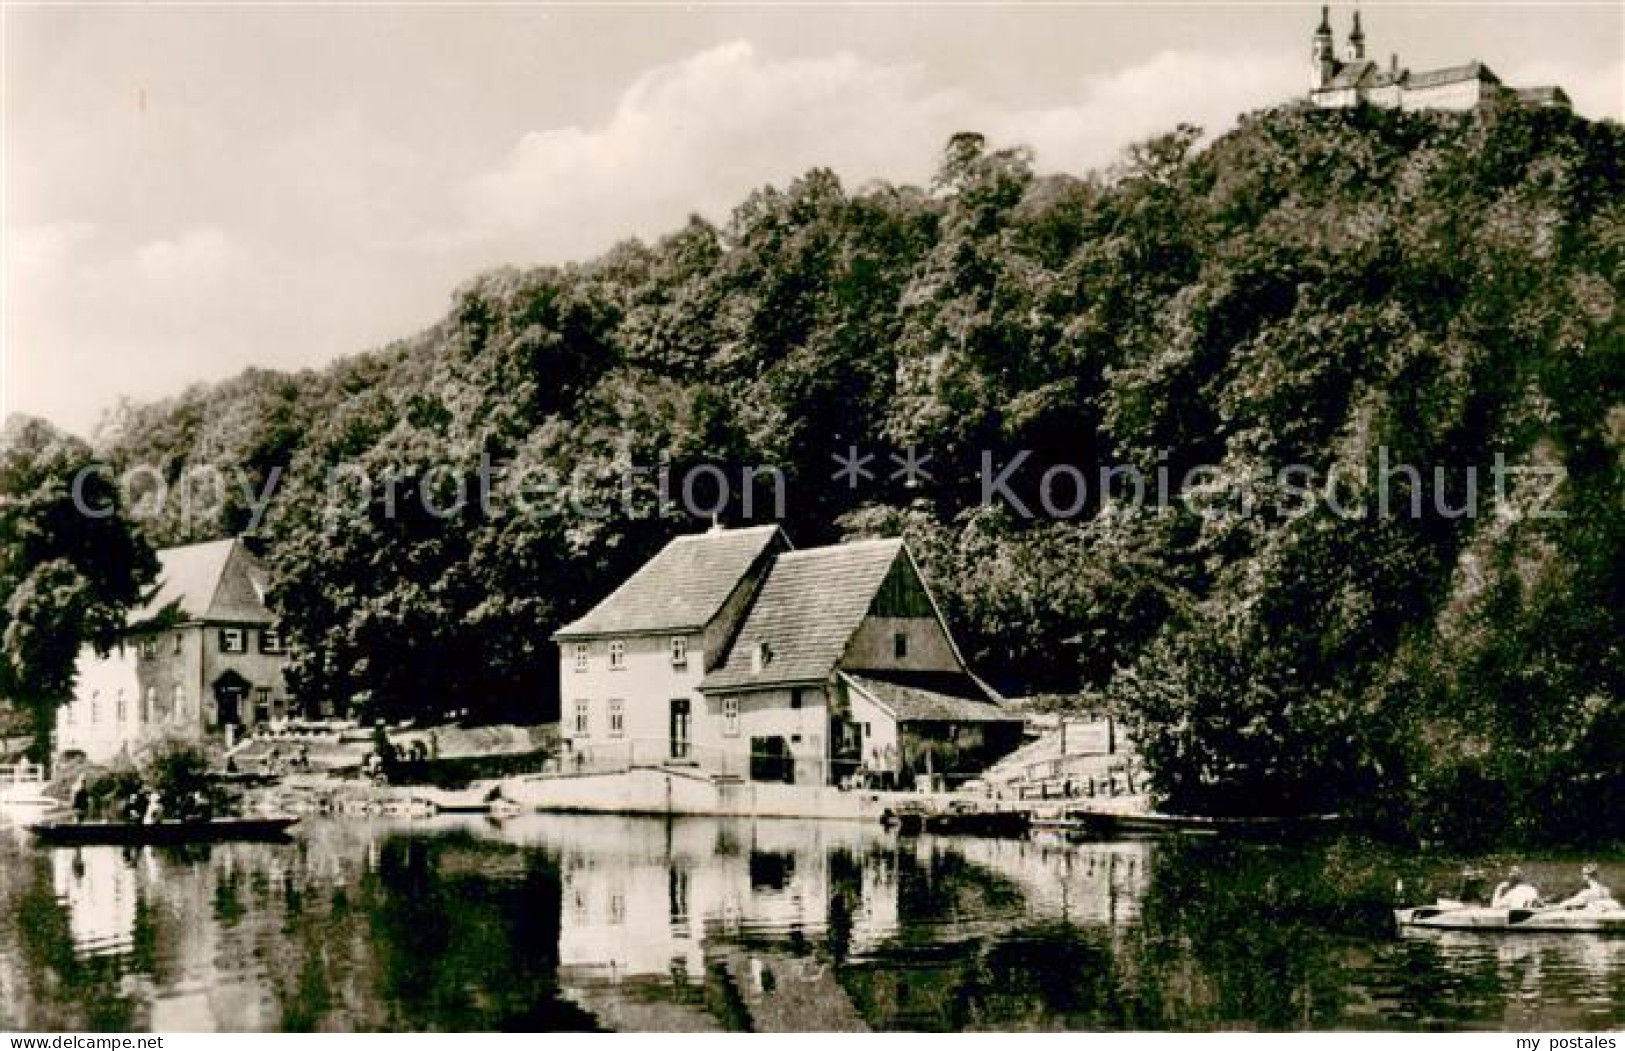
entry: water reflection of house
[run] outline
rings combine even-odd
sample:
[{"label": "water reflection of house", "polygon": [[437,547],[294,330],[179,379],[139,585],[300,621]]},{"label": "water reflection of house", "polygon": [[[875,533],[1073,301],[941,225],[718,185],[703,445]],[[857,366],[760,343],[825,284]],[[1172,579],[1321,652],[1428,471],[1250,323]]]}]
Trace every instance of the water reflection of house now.
[{"label": "water reflection of house", "polygon": [[198,856],[144,848],[90,847],[51,853],[52,887],[66,914],[67,927],[76,956],[129,956],[142,944],[163,964],[160,971],[124,974],[120,991],[146,1003],[145,1028],[158,1032],[274,1029],[281,1014],[262,948],[282,932],[277,910],[246,908],[237,899],[250,881],[265,886],[281,886],[280,864],[272,848],[246,845],[214,848]]},{"label": "water reflection of house", "polygon": [[115,649],[103,657],[86,648],[77,659],[75,695],[57,714],[57,746],[60,752],[76,752],[102,763],[159,738],[230,738],[263,723],[279,721],[289,716],[289,698],[283,674],[287,659],[284,641],[265,602],[266,571],[240,540],[228,539],[159,551],[159,581],[144,605],[130,614],[127,627]]},{"label": "water reflection of house", "polygon": [[861,1028],[862,1014],[833,976],[833,964],[892,953],[907,926],[930,923],[934,943],[974,943],[1030,919],[1125,930],[1136,918],[1149,881],[1149,842],[1128,842],[1087,846],[1032,840],[897,838],[866,826],[822,823],[614,820],[538,813],[518,822],[512,832],[558,849],[561,885],[560,984],[578,1004],[614,1023],[691,1030],[740,1021],[710,1017],[718,996],[745,1013],[744,1022],[757,1029],[794,1028],[821,1011],[825,1028]]},{"label": "water reflection of house", "polygon": [[632,820],[574,826],[560,860],[563,909],[560,944],[561,967],[587,979],[617,981],[635,976],[704,974],[704,944],[708,931],[751,929],[787,930],[817,927],[828,917],[828,865],[824,851],[809,851],[807,829],[792,824],[731,827],[700,821],[661,823]]},{"label": "water reflection of house", "polygon": [[128,951],[133,943],[139,897],[137,875],[122,851],[107,846],[77,850],[55,850],[51,855],[53,890],[66,907],[69,932],[77,952],[86,955],[116,954]]},{"label": "water reflection of house", "polygon": [[827,786],[863,768],[892,774],[905,769],[970,774],[1016,746],[1023,725],[967,667],[918,567],[901,540],[871,540],[796,551],[775,526],[679,537],[588,614],[554,634],[561,647],[562,734],[582,766],[606,759],[638,765],[687,764],[726,778]]}]

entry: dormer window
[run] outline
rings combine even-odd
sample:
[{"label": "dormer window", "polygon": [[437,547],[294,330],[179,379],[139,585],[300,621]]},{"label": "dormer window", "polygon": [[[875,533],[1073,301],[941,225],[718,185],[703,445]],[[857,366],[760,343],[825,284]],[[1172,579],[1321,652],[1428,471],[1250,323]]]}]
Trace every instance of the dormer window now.
[{"label": "dormer window", "polygon": [[583,673],[589,671],[590,661],[590,648],[588,643],[578,642],[573,645],[573,654],[574,670],[578,673]]},{"label": "dormer window", "polygon": [[220,652],[233,654],[246,652],[246,639],[244,630],[239,628],[222,628],[219,634]]},{"label": "dormer window", "polygon": [[761,673],[772,660],[772,650],[768,642],[758,642],[751,649],[751,669],[753,673]]},{"label": "dormer window", "polygon": [[688,662],[687,649],[688,638],[681,636],[675,636],[670,639],[670,657],[672,666],[680,668],[686,667]]},{"label": "dormer window", "polygon": [[611,670],[624,670],[626,666],[626,642],[617,640],[610,642],[608,647],[609,655],[609,666]]}]

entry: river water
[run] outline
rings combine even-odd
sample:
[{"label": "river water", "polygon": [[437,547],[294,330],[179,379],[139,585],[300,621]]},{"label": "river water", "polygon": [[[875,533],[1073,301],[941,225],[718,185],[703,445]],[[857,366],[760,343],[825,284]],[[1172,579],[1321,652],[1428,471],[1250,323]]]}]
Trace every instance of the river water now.
[{"label": "river water", "polygon": [[[31,1030],[618,1030],[1441,1029],[1590,1030],[1625,1027],[1625,938],[1600,936],[1396,935],[1388,913],[1398,878],[1416,894],[1446,888],[1460,861],[1421,861],[1352,842],[1286,847],[1186,839],[1069,843],[1056,839],[903,838],[858,824],[677,820],[535,814],[499,823],[479,818],[409,822],[308,821],[287,844],[234,844],[188,849],[38,848],[21,831],[0,826],[0,1027]],[[1554,892],[1573,881],[1576,858],[1544,858],[1523,866]],[[1601,859],[1617,886],[1625,867],[1617,857]]]}]

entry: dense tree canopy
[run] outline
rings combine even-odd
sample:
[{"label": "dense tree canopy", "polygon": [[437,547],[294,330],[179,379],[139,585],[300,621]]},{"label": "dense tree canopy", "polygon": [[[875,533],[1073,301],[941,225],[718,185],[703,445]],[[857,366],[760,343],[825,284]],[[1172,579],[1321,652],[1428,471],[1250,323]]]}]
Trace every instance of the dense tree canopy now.
[{"label": "dense tree canopy", "polygon": [[[1557,110],[1505,105],[1476,115],[1284,108],[1252,116],[1203,149],[1189,127],[1132,148],[1114,170],[1086,178],[1037,175],[1027,152],[955,135],[929,188],[843,185],[827,170],[752,194],[722,226],[697,219],[654,245],[631,242],[581,266],[486,273],[459,291],[445,321],[402,343],[297,377],[260,372],[117,414],[103,440],[117,465],[155,464],[149,490],[210,464],[234,473],[232,485],[164,506],[148,528],[165,543],[254,528],[268,540],[300,690],[391,714],[452,709],[551,716],[557,711],[550,630],[580,612],[695,516],[659,513],[661,469],[676,487],[694,465],[714,464],[733,485],[719,516],[742,522],[745,470],[782,471],[785,527],[802,546],[875,531],[909,535],[979,670],[1008,692],[1079,691],[1112,700],[1133,723],[1159,793],[1180,809],[1374,812],[1428,833],[1538,835],[1625,812],[1625,713],[1621,709],[1621,510],[1625,423],[1618,300],[1625,274],[1625,132]],[[874,458],[859,485],[831,459],[855,447]],[[1139,500],[1127,472],[1102,485],[1102,465],[1137,469],[1150,492]],[[752,518],[772,516],[771,486],[757,490]],[[276,498],[260,518],[255,497],[272,480]],[[370,483],[334,487],[339,464]],[[513,486],[540,497],[516,511]],[[910,451],[923,474],[895,470]]]},{"label": "dense tree canopy", "polygon": [[105,652],[123,626],[126,611],[135,604],[156,570],[156,559],[143,537],[121,513],[119,489],[86,444],[56,431],[43,421],[14,416],[0,436],[0,697],[31,715],[42,758],[47,756],[55,706],[71,695],[77,654],[86,643]]}]

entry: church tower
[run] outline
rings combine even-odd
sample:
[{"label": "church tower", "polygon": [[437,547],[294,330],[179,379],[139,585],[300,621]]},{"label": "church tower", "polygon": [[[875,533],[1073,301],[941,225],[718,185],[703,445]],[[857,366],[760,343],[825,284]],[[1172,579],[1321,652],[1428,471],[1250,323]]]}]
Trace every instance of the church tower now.
[{"label": "church tower", "polygon": [[1353,25],[1348,40],[1346,52],[1346,61],[1351,62],[1363,61],[1365,57],[1365,37],[1362,29],[1359,10],[1356,8],[1353,15]]},{"label": "church tower", "polygon": [[1329,19],[1329,8],[1323,5],[1321,22],[1313,37],[1312,52],[1311,89],[1318,90],[1327,86],[1335,74],[1335,66],[1333,34]]}]

